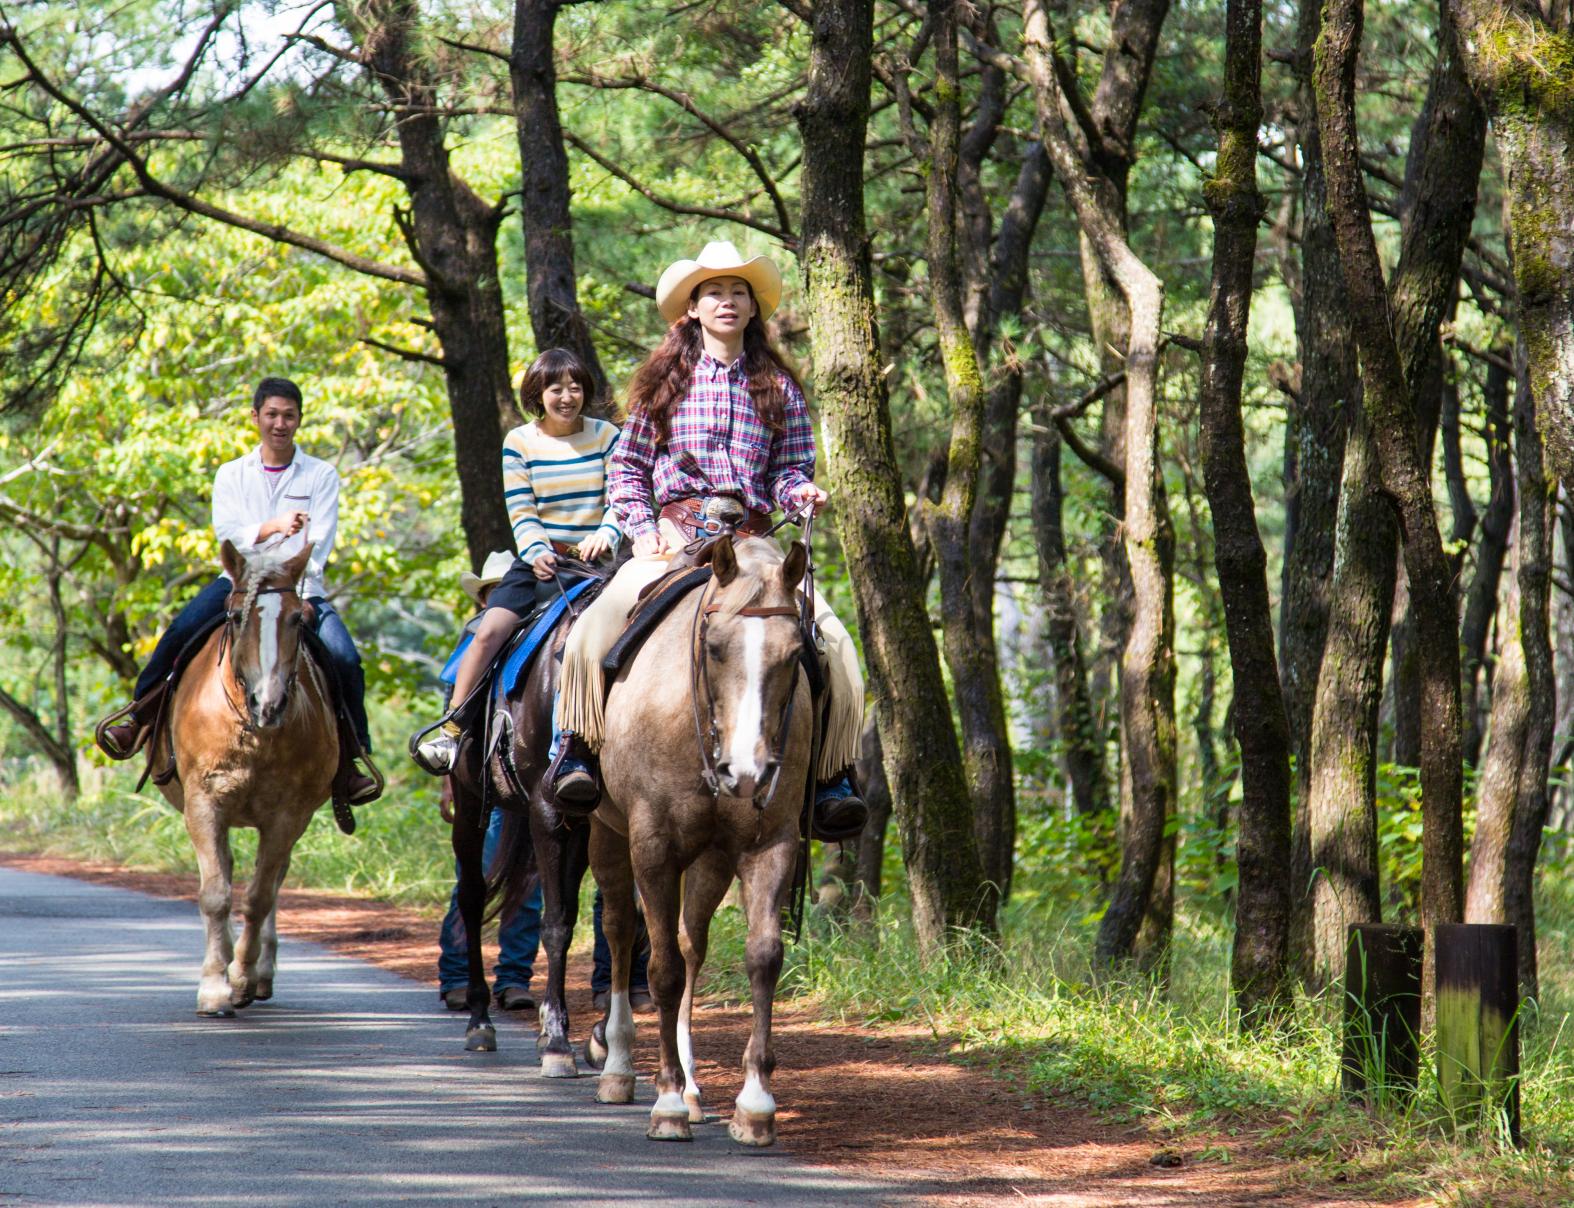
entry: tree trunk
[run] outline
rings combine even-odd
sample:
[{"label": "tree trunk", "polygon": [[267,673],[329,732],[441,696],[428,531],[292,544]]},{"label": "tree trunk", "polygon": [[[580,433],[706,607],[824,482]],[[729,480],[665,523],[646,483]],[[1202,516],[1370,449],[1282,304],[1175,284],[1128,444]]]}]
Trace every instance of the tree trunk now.
[{"label": "tree trunk", "polygon": [[1464,755],[1473,767],[1480,755],[1482,736],[1478,695],[1489,629],[1498,605],[1499,586],[1515,511],[1513,468],[1510,452],[1511,424],[1507,399],[1509,375],[1500,365],[1488,365],[1485,384],[1486,422],[1485,436],[1491,495],[1483,516],[1475,569],[1467,589],[1460,638],[1464,678],[1463,687]]},{"label": "tree trunk", "polygon": [[450,403],[461,501],[461,521],[473,569],[478,569],[489,551],[514,547],[503,499],[500,472],[503,428],[518,420],[511,389],[504,310],[498,272],[496,241],[503,210],[484,201],[451,170],[435,82],[416,48],[419,12],[412,0],[373,0],[364,5],[340,6],[344,26],[358,33],[366,70],[395,107],[402,173],[411,206],[395,215],[411,253],[426,274],[432,328],[442,348],[442,367]]},{"label": "tree trunk", "polygon": [[970,799],[927,611],[918,588],[881,367],[864,212],[863,161],[871,69],[872,0],[821,0],[814,7],[807,91],[796,112],[803,140],[801,261],[805,277],[815,384],[828,437],[830,477],[839,505],[840,536],[851,573],[912,898],[914,925],[921,948],[932,955],[949,943],[954,928],[995,927],[996,892],[984,877],[972,826]]},{"label": "tree trunk", "polygon": [[1491,116],[1495,142],[1505,171],[1518,326],[1528,352],[1530,380],[1552,473],[1569,489],[1574,490],[1574,33],[1567,5],[1550,7],[1551,19],[1534,0],[1446,0],[1460,31],[1460,48],[1471,85]]},{"label": "tree trunk", "polygon": [[884,766],[884,756],[876,718],[872,712],[865,722],[857,768],[862,795],[868,811],[865,825],[858,839],[853,875],[853,916],[862,921],[870,921],[882,890],[882,876],[886,833],[892,811],[891,793]]},{"label": "tree trunk", "polygon": [[1519,980],[1523,994],[1537,996],[1539,987],[1534,906],[1534,873],[1549,807],[1548,765],[1554,737],[1556,693],[1549,620],[1554,492],[1546,477],[1527,366],[1521,370],[1514,415],[1514,440],[1518,456],[1516,569],[1503,610],[1510,623],[1500,626],[1506,636],[1494,681],[1492,729],[1478,794],[1477,830],[1472,845],[1466,919],[1470,922],[1515,924],[1519,938]]},{"label": "tree trunk", "polygon": [[1331,215],[1347,287],[1364,382],[1364,412],[1371,422],[1384,492],[1394,500],[1398,512],[1416,636],[1421,653],[1421,779],[1423,795],[1422,923],[1426,929],[1462,918],[1462,796],[1458,635],[1448,563],[1442,547],[1417,412],[1396,338],[1396,325],[1412,326],[1403,262],[1397,270],[1393,305],[1385,290],[1360,172],[1354,110],[1354,78],[1363,18],[1361,0],[1327,0],[1314,71]]},{"label": "tree trunk", "polygon": [[1309,741],[1307,833],[1309,965],[1302,975],[1314,995],[1335,982],[1341,974],[1349,925],[1380,922],[1376,802],[1377,725],[1382,693],[1383,656],[1394,590],[1396,527],[1391,509],[1379,494],[1379,468],[1366,420],[1357,412],[1346,439],[1330,599],[1339,602],[1330,612]]},{"label": "tree trunk", "polygon": [[[975,602],[972,578],[978,571],[969,535],[978,486],[985,401],[983,382],[963,310],[963,282],[957,248],[957,167],[960,132],[957,50],[957,0],[931,0],[929,11],[936,72],[927,177],[927,255],[930,295],[936,322],[938,346],[952,412],[946,480],[940,503],[930,509],[928,525],[938,560],[943,614],[942,637],[961,729],[965,770],[972,797],[974,829],[985,876],[1004,898],[1009,891],[1015,834],[1015,814],[1010,745],[991,622],[985,622],[983,634],[974,622]],[[988,612],[992,616],[993,574],[978,589],[991,594]]]},{"label": "tree trunk", "polygon": [[1239,881],[1230,983],[1243,1021],[1249,1027],[1271,1020],[1291,1001],[1288,967],[1289,888],[1285,875],[1290,853],[1289,737],[1275,655],[1273,626],[1266,577],[1266,555],[1256,524],[1240,409],[1258,220],[1264,211],[1256,180],[1257,135],[1260,122],[1260,0],[1228,0],[1225,92],[1213,116],[1220,140],[1214,176],[1203,187],[1215,231],[1210,302],[1204,341],[1200,410],[1202,457],[1214,532],[1214,554],[1230,652],[1236,737],[1240,747],[1242,787],[1237,846]]},{"label": "tree trunk", "polygon": [[[1301,301],[1296,313],[1301,369],[1299,395],[1292,398],[1286,436],[1286,545],[1281,593],[1280,664],[1296,777],[1290,870],[1292,915],[1291,948],[1303,977],[1311,977],[1314,869],[1310,817],[1312,795],[1314,710],[1320,695],[1325,643],[1330,641],[1330,600],[1344,600],[1335,568],[1335,533],[1347,534],[1356,562],[1347,566],[1345,590],[1359,591],[1361,604],[1386,590],[1362,577],[1373,570],[1371,535],[1345,525],[1362,523],[1371,510],[1362,500],[1354,517],[1343,514],[1352,504],[1340,496],[1340,483],[1346,460],[1346,434],[1360,399],[1356,352],[1337,249],[1327,211],[1321,147],[1310,76],[1312,50],[1320,23],[1320,3],[1303,0],[1297,37],[1298,131],[1302,160]],[[1334,673],[1354,693],[1371,676],[1351,663],[1361,643],[1346,644]],[[1361,700],[1340,697],[1351,716],[1366,717]],[[1359,792],[1353,768],[1351,779],[1341,791],[1346,802],[1355,800]],[[1362,630],[1359,625],[1345,636],[1353,641]]]},{"label": "tree trunk", "polygon": [[524,230],[525,264],[529,314],[537,353],[556,346],[570,349],[585,363],[596,383],[598,398],[610,405],[610,391],[586,321],[578,302],[570,207],[569,170],[556,97],[556,76],[553,49],[554,24],[563,0],[516,0],[514,32],[509,64],[521,164],[521,214]]},{"label": "tree trunk", "polygon": [[1082,657],[1073,586],[1065,549],[1060,468],[1061,440],[1048,415],[1048,404],[1041,403],[1036,409],[1032,472],[1032,505],[1039,566],[1039,581],[1046,614],[1045,631],[1053,659],[1062,749],[1076,813],[1085,817],[1108,811],[1110,799],[1104,752],[1104,735],[1095,718],[1089,698],[1086,669]]},{"label": "tree trunk", "polygon": [[1158,354],[1164,299],[1162,283],[1133,252],[1124,238],[1116,196],[1107,179],[1093,175],[1077,153],[1064,120],[1059,84],[1050,65],[1052,46],[1043,0],[1029,0],[1024,13],[1024,40],[1042,136],[1056,173],[1099,260],[1121,291],[1130,321],[1130,338],[1126,350],[1126,435],[1124,544],[1133,584],[1133,618],[1122,660],[1121,704],[1132,796],[1131,822],[1125,835],[1121,870],[1101,924],[1096,949],[1101,962],[1119,962],[1137,954],[1138,936],[1147,923],[1145,958],[1151,964],[1163,961],[1167,946],[1173,879],[1160,876],[1160,867],[1173,853],[1173,835],[1165,834],[1176,788],[1173,629],[1173,541],[1158,450],[1157,407]]}]

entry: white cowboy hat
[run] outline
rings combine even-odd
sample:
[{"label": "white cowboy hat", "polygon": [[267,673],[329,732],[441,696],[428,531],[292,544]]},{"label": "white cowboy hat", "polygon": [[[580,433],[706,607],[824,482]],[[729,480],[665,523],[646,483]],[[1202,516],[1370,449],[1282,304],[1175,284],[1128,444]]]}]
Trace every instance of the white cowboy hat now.
[{"label": "white cowboy hat", "polygon": [[656,286],[655,299],[661,315],[670,323],[678,321],[686,313],[692,291],[703,281],[722,276],[735,276],[747,281],[753,290],[761,321],[766,320],[779,304],[782,290],[782,277],[777,265],[766,256],[756,256],[746,262],[731,241],[712,241],[705,246],[696,260],[678,260],[663,272]]},{"label": "white cowboy hat", "polygon": [[460,586],[474,601],[478,607],[483,607],[481,596],[482,589],[498,584],[511,568],[515,560],[515,555],[512,551],[496,550],[487,555],[479,575],[466,571],[460,575]]}]

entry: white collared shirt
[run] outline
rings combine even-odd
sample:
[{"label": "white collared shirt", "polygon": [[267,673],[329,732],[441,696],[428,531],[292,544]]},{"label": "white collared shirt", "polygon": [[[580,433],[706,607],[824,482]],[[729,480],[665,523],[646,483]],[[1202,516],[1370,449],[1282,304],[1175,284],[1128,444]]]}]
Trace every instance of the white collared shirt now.
[{"label": "white collared shirt", "polygon": [[[229,540],[245,555],[269,549],[287,555],[298,552],[307,540],[314,545],[301,590],[304,597],[325,596],[324,574],[336,535],[340,479],[334,466],[297,449],[290,465],[276,475],[263,470],[260,448],[220,466],[215,477],[212,496],[213,529],[220,541]],[[264,523],[283,512],[302,510],[311,516],[306,530],[290,538],[276,533],[258,544],[257,532]]]}]

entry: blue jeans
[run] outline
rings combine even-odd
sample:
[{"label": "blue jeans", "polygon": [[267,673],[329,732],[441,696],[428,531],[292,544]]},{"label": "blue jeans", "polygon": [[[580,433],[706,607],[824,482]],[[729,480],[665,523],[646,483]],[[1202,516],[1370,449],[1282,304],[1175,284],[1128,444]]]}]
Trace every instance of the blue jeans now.
[{"label": "blue jeans", "polygon": [[[510,919],[501,925],[499,931],[499,960],[493,971],[494,993],[511,986],[528,987],[532,978],[532,968],[539,944],[541,893],[539,885]],[[467,937],[458,902],[457,882],[439,935],[440,953],[438,968],[440,992],[469,984]],[[483,869],[491,865],[501,833],[503,811],[493,808],[483,845]]]},{"label": "blue jeans", "polygon": [[[309,599],[315,611],[313,631],[329,657],[331,673],[336,680],[353,727],[364,750],[371,751],[364,699],[364,674],[357,649],[337,610],[322,596]],[[223,614],[231,586],[227,577],[219,576],[203,588],[181,611],[162,635],[136,683],[133,699],[139,699],[169,675],[186,644],[209,623]]]},{"label": "blue jeans", "polygon": [[[595,894],[593,905],[593,967],[591,983],[592,993],[599,993],[609,990],[611,985],[611,966],[610,947],[603,931],[602,919],[603,897],[599,887]],[[638,927],[630,974],[630,991],[648,989],[648,974],[647,969],[650,952],[648,938],[642,927]]]}]

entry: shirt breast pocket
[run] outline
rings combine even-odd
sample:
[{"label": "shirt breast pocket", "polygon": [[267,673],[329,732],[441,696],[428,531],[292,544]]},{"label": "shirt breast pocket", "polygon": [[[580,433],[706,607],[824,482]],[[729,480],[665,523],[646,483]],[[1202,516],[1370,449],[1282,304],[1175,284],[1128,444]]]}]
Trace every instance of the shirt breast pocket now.
[{"label": "shirt breast pocket", "polygon": [[284,494],[283,499],[286,504],[304,508],[309,503],[311,498],[309,494]]}]

